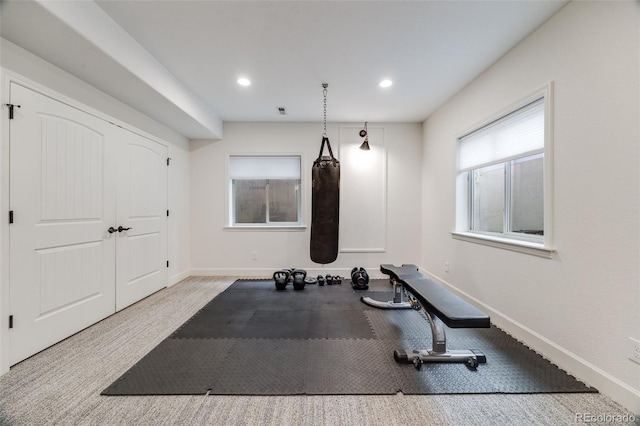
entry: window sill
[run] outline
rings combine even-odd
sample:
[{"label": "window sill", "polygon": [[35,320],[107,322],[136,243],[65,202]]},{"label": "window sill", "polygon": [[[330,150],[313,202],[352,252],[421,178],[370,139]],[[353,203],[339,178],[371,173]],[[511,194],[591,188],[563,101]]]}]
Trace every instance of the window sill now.
[{"label": "window sill", "polygon": [[225,226],[223,229],[226,231],[258,231],[262,232],[269,231],[276,231],[278,232],[283,231],[288,232],[305,231],[308,227],[305,225],[279,226],[267,226],[260,225],[256,226]]},{"label": "window sill", "polygon": [[556,251],[541,244],[496,237],[477,234],[466,232],[451,232],[452,238],[463,241],[485,245],[536,256],[552,259]]}]

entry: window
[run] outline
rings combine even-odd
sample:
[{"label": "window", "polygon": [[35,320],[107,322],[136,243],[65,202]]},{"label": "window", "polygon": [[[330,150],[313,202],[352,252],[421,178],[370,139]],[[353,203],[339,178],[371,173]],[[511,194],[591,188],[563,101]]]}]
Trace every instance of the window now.
[{"label": "window", "polygon": [[293,226],[301,224],[301,198],[300,194],[301,172],[301,156],[229,156],[230,210],[231,226]]},{"label": "window", "polygon": [[550,240],[548,233],[550,226],[544,221],[548,216],[550,197],[547,190],[550,177],[549,162],[544,159],[550,142],[546,140],[548,88],[518,107],[463,136],[458,139],[457,217],[456,224],[457,234],[487,239],[499,240],[517,244],[528,243],[548,247]]}]

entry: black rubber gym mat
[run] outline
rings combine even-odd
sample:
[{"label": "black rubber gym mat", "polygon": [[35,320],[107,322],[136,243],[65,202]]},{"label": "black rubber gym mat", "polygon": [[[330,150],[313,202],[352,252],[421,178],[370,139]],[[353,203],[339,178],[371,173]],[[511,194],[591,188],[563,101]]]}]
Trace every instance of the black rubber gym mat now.
[{"label": "black rubber gym mat", "polygon": [[171,338],[197,338],[202,339],[215,338],[306,339],[322,338],[327,339],[335,338],[370,339],[375,338],[363,311],[343,310],[337,316],[335,311],[297,310],[280,311],[276,310],[257,310],[252,312],[248,311],[240,311],[231,313],[227,315],[218,313],[214,311],[203,311],[191,319],[188,324],[173,334]]},{"label": "black rubber gym mat", "polygon": [[425,364],[419,372],[411,365],[395,363],[393,356],[394,349],[428,349],[431,345],[430,327],[423,313],[412,310],[379,310],[359,301],[362,294],[384,301],[394,298],[388,280],[372,280],[370,291],[353,291],[348,280],[342,285],[325,286],[307,285],[303,291],[294,291],[290,285],[283,291],[276,291],[272,280],[239,280],[215,298],[105,390],[102,395],[164,395],[211,394],[246,395],[394,394],[400,391],[406,394],[594,392],[598,390],[589,388],[497,328],[483,329],[446,329],[448,348],[453,349],[479,349],[488,357],[474,372],[463,364]]}]

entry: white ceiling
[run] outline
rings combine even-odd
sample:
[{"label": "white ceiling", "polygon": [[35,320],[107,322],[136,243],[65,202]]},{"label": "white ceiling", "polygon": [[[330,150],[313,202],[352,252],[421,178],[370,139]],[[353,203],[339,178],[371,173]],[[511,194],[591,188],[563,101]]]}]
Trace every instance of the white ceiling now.
[{"label": "white ceiling", "polygon": [[[7,1],[2,3],[1,36],[28,50],[191,138],[216,137],[216,121],[322,121],[322,82],[329,83],[327,120],[345,122],[420,122],[565,5],[563,1],[217,1],[139,0],[63,2]],[[252,86],[242,88],[235,81],[242,75],[252,80]],[[393,85],[385,90],[377,86],[382,78],[393,79]],[[280,106],[286,107],[287,115],[277,114]]]}]

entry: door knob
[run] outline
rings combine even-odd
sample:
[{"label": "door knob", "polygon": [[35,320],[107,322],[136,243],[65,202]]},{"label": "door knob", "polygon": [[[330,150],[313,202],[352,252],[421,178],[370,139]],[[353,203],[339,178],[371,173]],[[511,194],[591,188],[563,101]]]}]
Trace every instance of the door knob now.
[{"label": "door knob", "polygon": [[112,226],[113,227],[109,227],[107,231],[111,234],[119,230],[116,229]]},{"label": "door knob", "polygon": [[119,226],[117,230],[119,232],[127,231],[128,230],[133,229],[130,227],[125,227],[127,228],[120,226]]}]

